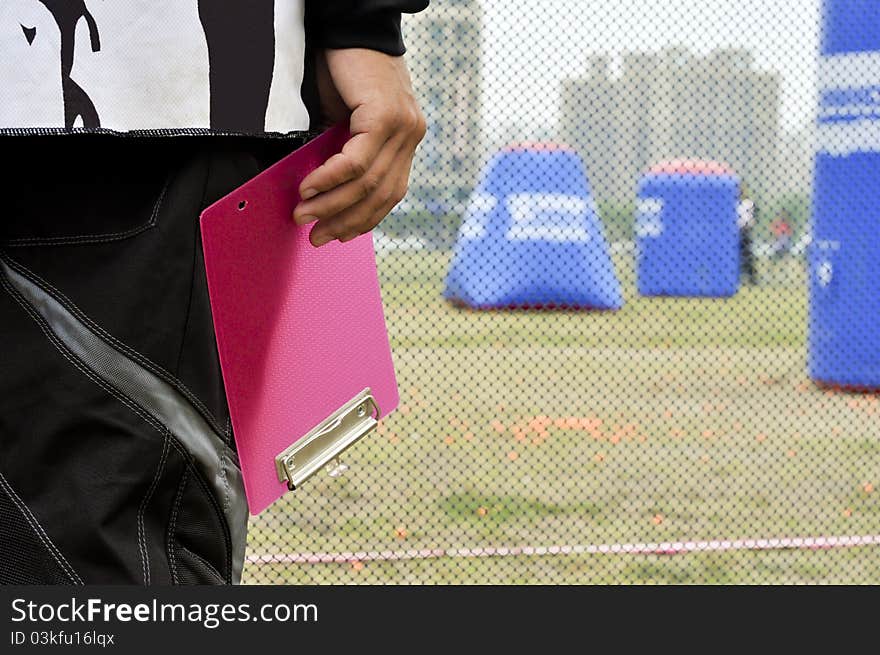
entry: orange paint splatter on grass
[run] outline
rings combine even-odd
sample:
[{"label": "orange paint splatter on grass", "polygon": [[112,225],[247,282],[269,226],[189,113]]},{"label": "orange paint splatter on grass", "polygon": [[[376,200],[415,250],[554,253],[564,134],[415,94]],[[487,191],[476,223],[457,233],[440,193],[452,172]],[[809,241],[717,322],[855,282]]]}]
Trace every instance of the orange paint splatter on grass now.
[{"label": "orange paint splatter on grass", "polygon": [[507,456],[508,460],[513,461],[517,460],[519,456],[517,452],[515,451],[511,451],[507,453]]},{"label": "orange paint splatter on grass", "polygon": [[402,540],[406,539],[408,535],[408,532],[406,528],[402,526],[400,526],[395,529],[394,534],[397,539]]},{"label": "orange paint splatter on grass", "polygon": [[359,571],[363,570],[364,566],[363,562],[362,562],[358,560],[355,560],[351,561],[351,566],[354,571]]},{"label": "orange paint splatter on grass", "polygon": [[655,514],[652,518],[652,522],[653,524],[658,526],[662,524],[664,520],[664,518],[662,514]]},{"label": "orange paint splatter on grass", "polygon": [[455,439],[453,436],[449,435],[445,437],[444,442],[447,445],[451,445],[455,443]]},{"label": "orange paint splatter on grass", "polygon": [[474,439],[474,435],[472,432],[468,432],[463,435],[464,440],[469,442],[473,440]]},{"label": "orange paint splatter on grass", "polygon": [[789,449],[786,454],[788,458],[793,458],[797,455],[797,451],[793,449]]},{"label": "orange paint splatter on grass", "polygon": [[600,463],[604,461],[606,457],[604,453],[602,452],[597,452],[594,456],[593,458],[595,462]]},{"label": "orange paint splatter on grass", "polygon": [[873,493],[874,489],[874,485],[870,482],[865,482],[862,487],[863,491],[867,494],[869,494]]},{"label": "orange paint splatter on grass", "polygon": [[488,513],[488,509],[485,507],[479,507],[476,511],[477,515],[481,517],[485,517]]},{"label": "orange paint splatter on grass", "polygon": [[850,508],[846,508],[842,511],[842,515],[847,518],[851,517],[854,511]]},{"label": "orange paint splatter on grass", "polygon": [[755,436],[755,438],[758,443],[762,443],[767,440],[767,435],[762,433],[761,433]]},{"label": "orange paint splatter on grass", "polygon": [[503,433],[506,429],[504,424],[500,421],[496,419],[493,419],[490,424],[495,431],[499,433]]},{"label": "orange paint splatter on grass", "polygon": [[553,423],[553,419],[551,417],[544,415],[538,415],[529,420],[528,425],[531,429],[537,432],[540,432],[545,430]]}]

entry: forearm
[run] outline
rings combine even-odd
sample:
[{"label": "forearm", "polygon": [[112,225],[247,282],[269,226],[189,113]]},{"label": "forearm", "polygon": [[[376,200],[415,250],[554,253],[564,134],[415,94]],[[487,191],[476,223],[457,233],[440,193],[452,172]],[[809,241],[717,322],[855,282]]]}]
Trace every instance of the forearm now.
[{"label": "forearm", "polygon": [[305,11],[306,43],[305,71],[302,95],[311,117],[312,129],[325,127],[339,118],[337,110],[339,102],[327,71],[325,51],[335,49],[363,48],[377,51],[393,56],[402,56],[406,50],[401,31],[401,13],[417,13],[428,6],[428,0],[306,0]]}]

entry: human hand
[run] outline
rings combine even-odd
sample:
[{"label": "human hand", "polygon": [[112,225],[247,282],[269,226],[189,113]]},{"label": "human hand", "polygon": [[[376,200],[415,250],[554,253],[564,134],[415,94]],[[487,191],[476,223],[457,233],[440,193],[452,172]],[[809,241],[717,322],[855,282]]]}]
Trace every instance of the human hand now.
[{"label": "human hand", "polygon": [[310,242],[317,248],[335,239],[345,242],[373,229],[406,194],[415,149],[425,135],[425,120],[414,97],[410,77],[403,58],[367,49],[324,50],[317,59],[318,84],[324,116],[332,123],[348,118],[352,137],[340,152],[307,176],[300,185],[301,201],[294,211],[293,218],[300,225],[316,222],[310,233]]}]

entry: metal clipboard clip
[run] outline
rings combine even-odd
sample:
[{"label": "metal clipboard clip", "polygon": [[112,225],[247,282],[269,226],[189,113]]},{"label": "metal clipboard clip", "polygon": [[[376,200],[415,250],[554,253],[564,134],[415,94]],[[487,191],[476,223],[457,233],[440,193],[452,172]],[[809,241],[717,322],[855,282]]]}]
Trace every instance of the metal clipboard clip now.
[{"label": "metal clipboard clip", "polygon": [[297,441],[275,457],[276,471],[280,482],[286,482],[289,490],[293,491],[307,479],[324,467],[328,469],[329,475],[336,477],[347,468],[338,461],[338,456],[349,447],[376,428],[381,411],[371,393],[370,388],[366,388]]}]

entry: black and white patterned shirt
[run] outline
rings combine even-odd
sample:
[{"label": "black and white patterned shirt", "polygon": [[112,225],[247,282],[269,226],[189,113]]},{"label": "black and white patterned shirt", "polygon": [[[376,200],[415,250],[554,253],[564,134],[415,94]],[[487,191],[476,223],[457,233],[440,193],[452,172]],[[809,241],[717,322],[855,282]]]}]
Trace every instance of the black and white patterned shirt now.
[{"label": "black and white patterned shirt", "polygon": [[367,47],[401,55],[404,49],[400,33],[400,13],[424,10],[427,0],[121,0],[0,0],[0,132],[17,134],[83,131],[103,131],[152,134],[199,133],[283,134],[308,130],[310,121],[302,93],[307,47]]}]

